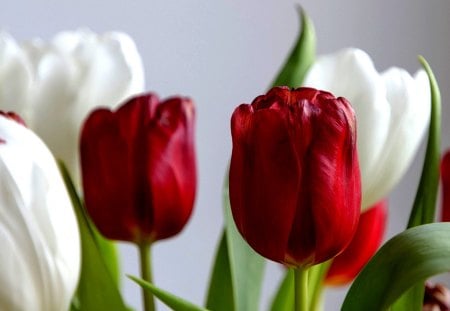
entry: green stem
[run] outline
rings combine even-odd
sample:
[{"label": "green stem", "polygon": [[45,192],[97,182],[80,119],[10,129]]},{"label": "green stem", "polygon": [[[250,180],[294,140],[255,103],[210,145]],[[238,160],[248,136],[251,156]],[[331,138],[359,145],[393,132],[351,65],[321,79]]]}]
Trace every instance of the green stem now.
[{"label": "green stem", "polygon": [[314,311],[318,311],[323,310],[323,301],[322,296],[324,284],[324,280],[333,260],[328,261],[314,266],[309,270],[309,288],[311,295],[310,306],[310,310]]},{"label": "green stem", "polygon": [[295,311],[309,311],[308,288],[308,270],[301,267],[294,270],[295,298]]},{"label": "green stem", "polygon": [[[138,245],[139,249],[140,260],[141,274],[141,278],[146,281],[152,283],[151,255],[151,244],[147,243],[142,243]],[[142,289],[144,311],[155,311],[155,306],[153,294],[143,288]]]}]

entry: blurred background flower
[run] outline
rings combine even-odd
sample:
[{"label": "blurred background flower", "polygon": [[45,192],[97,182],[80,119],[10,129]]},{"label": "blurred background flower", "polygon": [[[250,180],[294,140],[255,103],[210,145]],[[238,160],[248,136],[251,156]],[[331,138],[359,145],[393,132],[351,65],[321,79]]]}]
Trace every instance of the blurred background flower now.
[{"label": "blurred background flower", "polygon": [[102,106],[114,107],[128,96],[144,90],[144,74],[141,59],[133,40],[127,34],[116,32],[97,34],[86,29],[77,30],[58,33],[52,40],[47,41],[37,38],[21,43],[5,32],[0,32],[0,109],[18,112],[27,123],[45,142],[52,151],[56,158],[63,160],[76,181],[79,177],[78,154],[78,142],[81,123],[93,107]]}]

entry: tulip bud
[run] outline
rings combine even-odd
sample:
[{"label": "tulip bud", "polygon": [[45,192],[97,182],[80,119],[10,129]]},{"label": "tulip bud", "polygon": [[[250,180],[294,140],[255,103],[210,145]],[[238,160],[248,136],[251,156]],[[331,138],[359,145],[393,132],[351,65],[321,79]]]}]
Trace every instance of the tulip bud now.
[{"label": "tulip bud", "polygon": [[441,171],[442,193],[442,202],[441,217],[441,221],[447,222],[450,221],[450,150],[446,152],[441,161],[441,165],[440,169]]},{"label": "tulip bud", "polygon": [[78,182],[79,176],[78,142],[82,122],[94,107],[107,105],[113,107],[129,96],[142,91],[144,86],[143,68],[140,56],[132,39],[124,33],[116,32],[97,34],[85,29],[58,33],[52,40],[46,41],[37,38],[25,43],[19,43],[9,34],[0,32],[0,109],[15,111],[21,115],[33,131],[48,145],[55,157],[64,161],[74,179]]},{"label": "tulip bud", "polygon": [[171,98],[161,102],[154,93],[136,97],[130,100],[114,112],[107,109],[99,109],[90,114],[84,124],[81,136],[81,155],[82,177],[86,207],[93,221],[104,236],[111,239],[136,242],[150,242],[170,237],[178,233],[186,223],[192,211],[196,189],[196,169],[194,145],[194,105],[188,98]]},{"label": "tulip bud", "polygon": [[355,111],[358,122],[358,151],[362,183],[362,208],[366,209],[387,196],[404,174],[414,158],[420,143],[429,124],[431,107],[431,100],[429,80],[424,70],[419,70],[413,78],[406,70],[398,68],[391,68],[380,74],[376,69],[370,57],[362,50],[351,48],[336,52],[335,54],[320,56],[305,77],[304,86],[319,88],[328,90],[337,96],[343,96],[350,101]]},{"label": "tulip bud", "polygon": [[372,257],[379,247],[382,241],[385,230],[387,218],[387,201],[383,200],[361,213],[356,233],[348,246],[343,252],[333,259],[332,263],[327,273],[325,281],[326,285],[345,285],[353,280]]},{"label": "tulip bud", "polygon": [[428,281],[425,285],[425,290],[423,306],[423,311],[446,311],[450,310],[450,290],[441,284],[433,284]]},{"label": "tulip bud", "polygon": [[75,216],[67,191],[52,154],[38,137],[24,126],[17,115],[0,113],[0,280],[0,310],[16,311],[31,310],[53,311],[68,310],[78,281],[80,266],[80,246],[79,233]]},{"label": "tulip bud", "polygon": [[302,88],[291,90],[285,87],[278,87],[256,98],[251,105],[243,104],[236,108],[231,118],[231,127],[233,146],[229,179],[229,190],[232,213],[238,230],[253,249],[266,258],[292,266],[306,266],[320,263],[336,256],[347,246],[356,230],[360,211],[360,177],[356,147],[356,123],[353,110],[348,102],[343,98],[335,98],[332,94],[308,88]]}]

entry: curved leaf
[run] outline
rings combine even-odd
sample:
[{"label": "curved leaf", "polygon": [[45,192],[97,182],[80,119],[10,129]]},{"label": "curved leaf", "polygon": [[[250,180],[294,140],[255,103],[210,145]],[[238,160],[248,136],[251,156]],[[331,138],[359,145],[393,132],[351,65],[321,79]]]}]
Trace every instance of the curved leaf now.
[{"label": "curved leaf", "polygon": [[226,236],[226,232],[224,230],[217,252],[214,267],[212,273],[207,297],[206,308],[216,311],[235,311],[230,267],[228,248]]},{"label": "curved leaf", "polygon": [[236,311],[255,311],[259,310],[259,300],[261,289],[265,265],[265,259],[251,249],[241,236],[236,227],[231,213],[231,209],[229,200],[228,185],[228,173],[227,175],[223,195],[225,213],[226,231],[226,236],[230,266],[231,277],[233,288],[234,305]]},{"label": "curved leaf", "polygon": [[270,311],[292,311],[294,307],[294,273],[292,269],[287,270],[278,290],[272,302]]},{"label": "curved leaf", "polygon": [[[205,309],[176,296],[165,291],[155,286],[151,283],[147,282],[146,281],[136,277],[128,275],[128,277],[141,286],[141,287],[150,292],[164,303],[169,307],[175,311],[208,311]],[[115,309],[110,309],[113,310]]]},{"label": "curved leaf", "polygon": [[404,231],[387,242],[377,253],[358,276],[352,285],[347,295],[342,308],[343,311],[354,310],[376,311],[385,310],[406,291],[413,285],[423,281],[430,277],[450,270],[450,223],[435,223],[418,226]]},{"label": "curved leaf", "polygon": [[[420,181],[409,220],[408,224],[408,228],[423,224],[430,223],[434,221],[439,180],[440,150],[441,120],[441,102],[440,93],[437,82],[430,67],[424,58],[419,55],[419,60],[427,73],[430,82],[431,98],[431,111],[427,147]],[[405,293],[393,306],[392,311],[402,311],[421,310],[423,302],[424,288],[424,284],[417,284]]]},{"label": "curved leaf", "polygon": [[111,273],[112,266],[107,264],[97,239],[99,238],[86,213],[67,170],[62,162],[59,162],[59,167],[71,199],[78,222],[81,239],[82,256],[81,273],[76,295],[71,306],[72,310],[88,311],[105,310],[111,310],[124,311],[128,310],[123,301],[117,285],[117,281]]},{"label": "curved leaf", "polygon": [[315,57],[316,43],[315,33],[313,24],[303,9],[299,9],[299,16],[301,19],[301,30],[295,45],[280,72],[272,84],[272,86],[287,86],[293,88],[299,87],[301,86],[307,71],[314,61]]},{"label": "curved leaf", "polygon": [[427,73],[430,81],[431,99],[431,112],[430,123],[427,146],[422,173],[419,185],[408,224],[408,228],[422,224],[434,222],[438,186],[439,184],[440,147],[441,125],[441,99],[438,85],[434,75],[429,65],[423,57],[419,55],[419,60]]}]

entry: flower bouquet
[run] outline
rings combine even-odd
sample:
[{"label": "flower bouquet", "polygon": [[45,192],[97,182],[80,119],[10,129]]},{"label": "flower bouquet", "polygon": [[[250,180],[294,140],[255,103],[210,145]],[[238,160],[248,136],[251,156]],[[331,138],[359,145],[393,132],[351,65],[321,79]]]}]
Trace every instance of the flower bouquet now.
[{"label": "flower bouquet", "polygon": [[[154,243],[174,236],[183,229],[193,210],[197,185],[195,141],[195,104],[190,98],[177,96],[161,99],[154,93],[144,93],[141,60],[132,40],[122,32],[97,35],[85,30],[60,34],[51,42],[31,42],[22,46],[6,33],[0,39],[0,216],[0,242],[3,263],[0,272],[0,310],[129,310],[120,293],[120,272],[114,240],[134,243],[139,251],[141,276],[127,276],[142,288],[143,310],[155,310],[155,297],[174,310],[258,310],[261,285],[266,259],[278,262],[285,275],[266,310],[322,310],[324,286],[352,283],[341,310],[415,310],[450,307],[445,287],[424,282],[432,276],[450,270],[450,223],[434,223],[440,164],[440,98],[438,86],[430,67],[423,57],[418,57],[422,68],[413,77],[403,69],[393,68],[379,74],[366,52],[352,48],[316,58],[313,23],[302,10],[300,34],[287,60],[265,95],[259,95],[251,103],[238,105],[231,116],[232,153],[224,184],[223,199],[224,227],[211,268],[211,275],[205,305],[199,306],[160,287],[152,281],[151,248]],[[380,247],[387,219],[387,196],[405,173],[427,132],[427,146],[423,169],[407,228]],[[442,160],[443,204],[449,203],[450,155]],[[444,209],[443,221],[449,220],[448,209]],[[13,86],[7,83],[13,78],[20,82]]]}]

